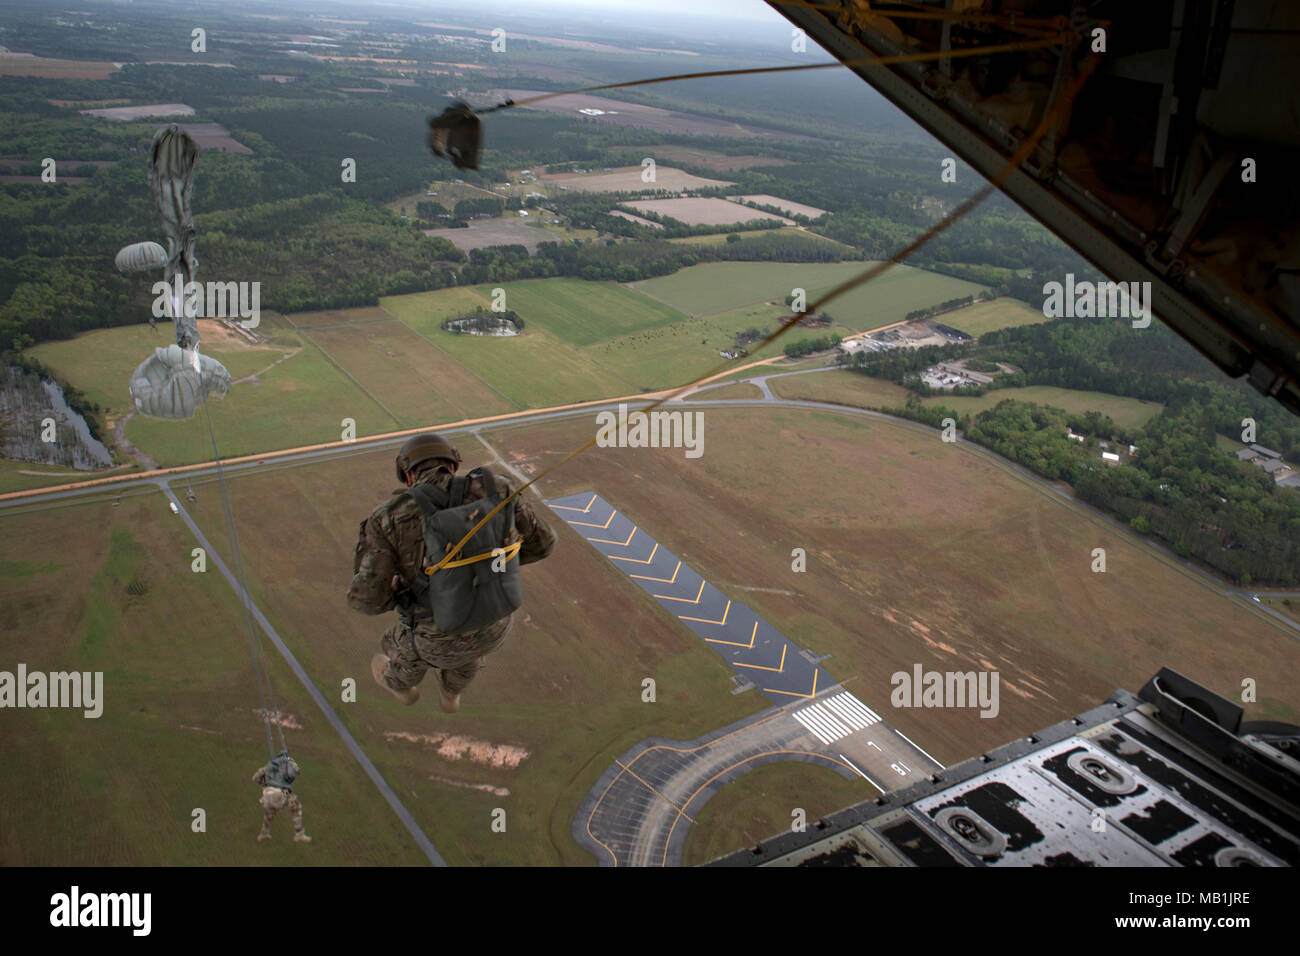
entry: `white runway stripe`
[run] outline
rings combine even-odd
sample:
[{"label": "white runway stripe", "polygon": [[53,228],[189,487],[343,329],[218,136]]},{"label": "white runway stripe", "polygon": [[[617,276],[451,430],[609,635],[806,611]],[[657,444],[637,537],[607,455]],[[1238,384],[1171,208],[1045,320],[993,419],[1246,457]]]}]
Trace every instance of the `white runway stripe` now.
[{"label": "white runway stripe", "polygon": [[792,714],[803,725],[814,732],[823,742],[828,744],[852,733],[855,728],[850,724],[846,724],[833,712],[825,708],[821,702],[807,706]]},{"label": "white runway stripe", "polygon": [[819,731],[821,736],[828,738],[827,742],[835,740],[844,735],[838,726],[830,723],[820,711],[810,707],[804,709],[802,713],[803,722],[816,727]]},{"label": "white runway stripe", "polygon": [[864,704],[849,692],[842,692],[829,700],[828,704],[832,702],[843,707],[856,714],[865,722],[863,726],[868,726],[881,720],[878,714]]},{"label": "white runway stripe", "polygon": [[817,706],[817,704],[803,709],[802,714],[803,723],[814,725],[820,732],[821,736],[828,738],[827,742],[833,741],[843,736],[846,732],[839,725],[828,720]]},{"label": "white runway stripe", "polygon": [[824,744],[828,745],[834,741],[826,736],[799,712],[795,712],[792,716],[819,739]]},{"label": "white runway stripe", "polygon": [[827,707],[841,717],[855,729],[861,729],[870,725],[873,721],[859,709],[853,707],[846,701],[838,699],[846,695],[837,695],[837,697],[828,699],[825,703]]}]

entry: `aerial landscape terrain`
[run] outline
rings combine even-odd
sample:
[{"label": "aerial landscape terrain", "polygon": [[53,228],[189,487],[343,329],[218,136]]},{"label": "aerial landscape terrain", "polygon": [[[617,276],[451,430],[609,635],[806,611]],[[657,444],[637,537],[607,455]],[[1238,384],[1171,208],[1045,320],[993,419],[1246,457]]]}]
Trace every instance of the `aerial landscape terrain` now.
[{"label": "aerial landscape terrain", "polygon": [[[4,866],[697,866],[906,787],[1141,688],[1165,666],[1241,707],[1246,722],[1300,723],[1300,417],[1219,368],[1156,316],[1147,326],[1113,314],[1055,315],[1044,285],[1108,278],[1035,217],[997,190],[897,264],[890,260],[982,188],[987,179],[847,69],[716,77],[588,91],[647,77],[834,61],[766,3],[728,3],[706,16],[658,16],[639,5],[235,2],[195,4],[16,1],[0,7],[0,674],[0,863]],[[355,613],[359,523],[396,492],[393,455],[430,430],[455,443],[465,471],[486,464],[555,532],[554,552],[519,571],[524,602],[454,713],[441,709],[432,674],[412,707],[370,672],[392,614]],[[198,149],[189,201],[198,283],[230,283],[229,308],[197,315],[198,351],[230,380],[183,416],[159,417],[140,398],[148,358],[177,340],[160,268],[128,275],[118,250],[152,240],[176,263],[148,172],[163,131]],[[254,771],[284,748],[294,755],[308,844],[294,842],[283,812],[260,842]],[[101,714],[3,696],[19,670],[102,675]],[[429,120],[457,102],[482,112],[483,125],[477,168],[430,153]],[[927,673],[993,675],[994,700],[900,704],[899,685]],[[603,418],[653,404],[666,441],[596,440]]]}]

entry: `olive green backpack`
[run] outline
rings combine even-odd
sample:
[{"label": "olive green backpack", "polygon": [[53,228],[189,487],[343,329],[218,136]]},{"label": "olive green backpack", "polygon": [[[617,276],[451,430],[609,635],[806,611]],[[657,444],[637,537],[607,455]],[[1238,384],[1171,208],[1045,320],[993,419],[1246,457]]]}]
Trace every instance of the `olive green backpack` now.
[{"label": "olive green backpack", "polygon": [[[444,634],[479,629],[510,615],[522,605],[518,554],[521,542],[515,526],[515,501],[511,500],[476,531],[452,559],[438,567],[459,542],[502,498],[493,475],[483,467],[452,479],[446,490],[434,484],[417,484],[406,491],[421,508],[428,565],[414,589],[417,602],[432,615],[435,627]],[[467,500],[471,480],[478,477],[486,493],[486,498]]]}]

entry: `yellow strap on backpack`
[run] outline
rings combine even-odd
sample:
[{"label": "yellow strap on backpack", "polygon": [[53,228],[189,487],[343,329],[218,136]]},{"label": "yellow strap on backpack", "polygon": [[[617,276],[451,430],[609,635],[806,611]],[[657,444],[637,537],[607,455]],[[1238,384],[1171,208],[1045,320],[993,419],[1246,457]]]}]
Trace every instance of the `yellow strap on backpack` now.
[{"label": "yellow strap on backpack", "polygon": [[[425,576],[430,576],[441,569],[459,567],[496,557],[504,557],[507,562],[515,557],[522,547],[522,538],[507,545],[503,548],[471,557],[449,562],[440,562],[436,565],[424,568]],[[498,555],[498,550],[503,553]]]}]

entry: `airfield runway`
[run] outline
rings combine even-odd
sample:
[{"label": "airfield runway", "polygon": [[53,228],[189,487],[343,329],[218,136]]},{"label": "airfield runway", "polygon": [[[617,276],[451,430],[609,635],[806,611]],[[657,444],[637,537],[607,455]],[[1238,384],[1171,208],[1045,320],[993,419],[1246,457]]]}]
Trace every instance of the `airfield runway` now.
[{"label": "airfield runway", "polygon": [[616,760],[592,789],[575,819],[574,836],[606,865],[678,865],[693,815],[722,785],[761,764],[782,760],[803,760],[835,768],[847,776],[860,778],[881,793],[905,787],[943,768],[939,763],[884,721],[877,712],[835,682],[810,651],[801,649],[745,605],[729,598],[594,491],[546,500],[549,508],[733,667],[736,690],[755,688],[778,706],[692,742],[644,741]]}]

